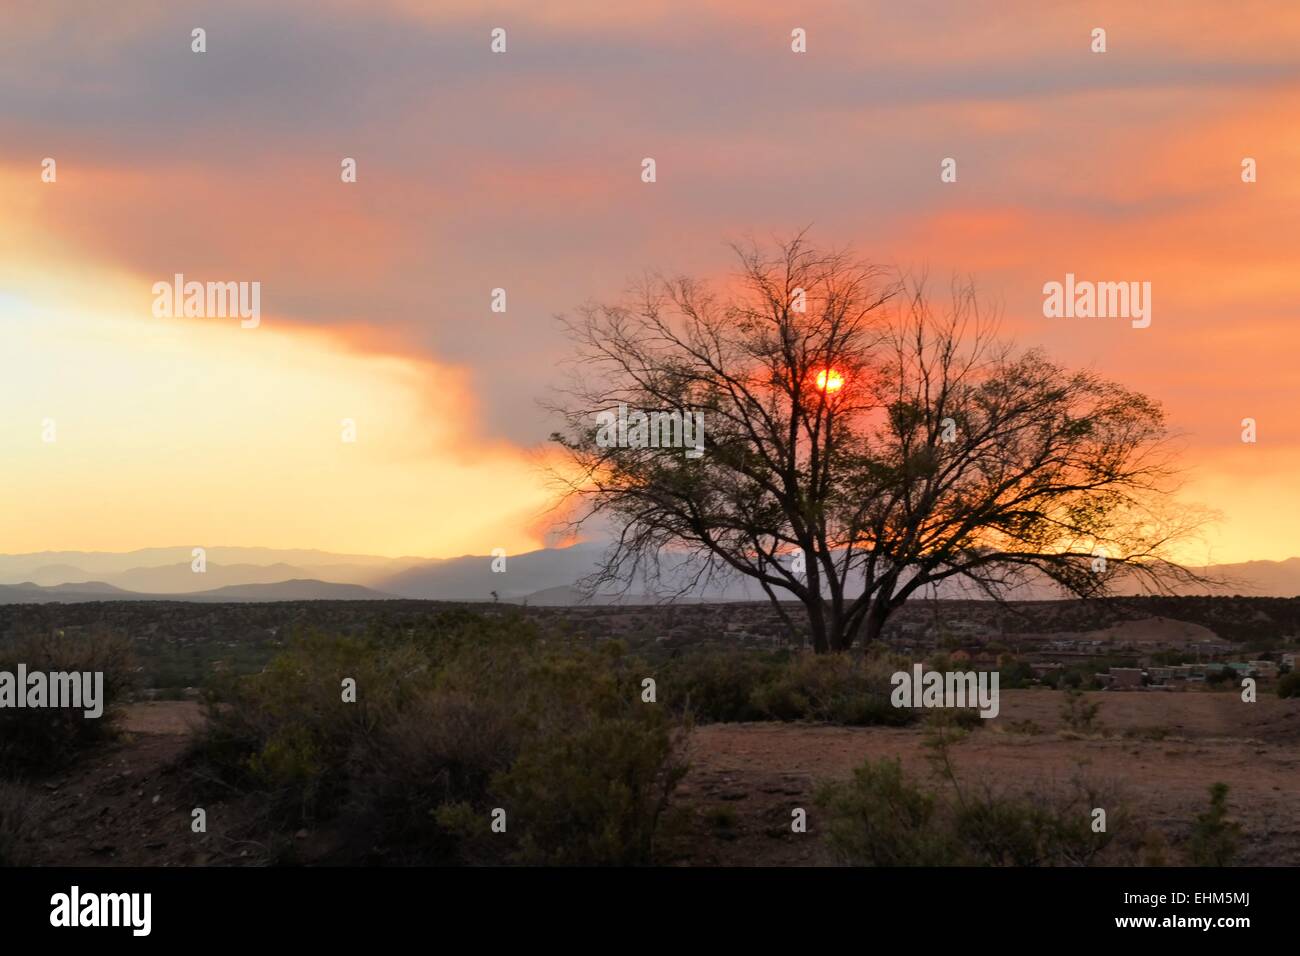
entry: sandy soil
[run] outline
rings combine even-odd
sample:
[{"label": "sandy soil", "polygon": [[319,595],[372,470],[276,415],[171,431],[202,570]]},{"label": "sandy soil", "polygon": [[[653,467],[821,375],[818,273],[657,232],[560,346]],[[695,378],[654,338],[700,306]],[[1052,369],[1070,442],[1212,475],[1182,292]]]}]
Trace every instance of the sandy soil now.
[{"label": "sandy soil", "polygon": [[[1231,785],[1229,804],[1247,834],[1239,862],[1254,865],[1300,865],[1300,701],[1265,698],[1250,706],[1233,694],[1098,693],[1087,696],[1102,703],[1098,722],[1114,735],[1065,740],[1059,736],[1061,696],[1051,691],[1004,691],[1001,714],[953,748],[954,763],[961,781],[1032,793],[1066,784],[1076,775],[1109,783],[1150,824],[1175,837],[1186,834],[1195,815],[1207,809],[1209,784],[1221,780]],[[818,725],[758,723],[712,725],[698,728],[692,739],[691,766],[676,799],[693,813],[688,836],[670,842],[678,863],[692,865],[816,865],[831,862],[819,842],[813,793],[818,780],[844,778],[867,758],[899,757],[906,773],[927,780],[932,773],[921,729],[849,728]],[[809,834],[791,833],[791,811],[798,806],[808,811]],[[1007,732],[1011,722],[1032,720],[1044,730],[1039,736]],[[1163,740],[1122,737],[1124,728],[1168,731]]]},{"label": "sandy soil", "polygon": [[198,705],[190,700],[132,704],[125,713],[122,738],[99,755],[34,786],[42,793],[39,862],[46,865],[92,866],[97,865],[153,866],[237,863],[249,857],[248,850],[225,836],[228,823],[223,801],[205,801],[208,833],[193,833],[191,826],[194,802],[184,772],[177,766],[201,717]]}]

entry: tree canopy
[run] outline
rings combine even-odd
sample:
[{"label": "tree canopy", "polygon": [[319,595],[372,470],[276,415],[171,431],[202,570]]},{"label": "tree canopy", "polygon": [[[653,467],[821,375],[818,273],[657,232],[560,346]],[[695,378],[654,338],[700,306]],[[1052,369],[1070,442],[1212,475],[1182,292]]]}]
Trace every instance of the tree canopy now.
[{"label": "tree canopy", "polygon": [[[819,251],[800,236],[769,253],[754,245],[736,247],[740,269],[721,292],[689,277],[648,276],[621,303],[585,305],[564,322],[577,347],[572,379],[553,405],[567,426],[552,436],[565,452],[564,490],[578,527],[599,517],[618,532],[604,564],[587,585],[598,588],[693,561],[691,579],[672,581],[682,591],[715,574],[743,575],[757,582],[793,630],[788,601],[801,602],[816,650],[841,650],[878,637],[889,614],[909,598],[952,579],[998,599],[1019,583],[1044,576],[1076,596],[1104,595],[1124,576],[1157,590],[1193,576],[1169,558],[1169,546],[1198,523],[1197,513],[1173,506],[1174,467],[1170,433],[1158,402],[1089,371],[1068,371],[1037,349],[1020,350],[996,336],[996,325],[969,283],[956,283],[940,307],[920,282],[861,261],[846,251]],[[699,448],[679,440],[681,418],[704,424]],[[610,416],[618,407],[633,424],[611,441]]]}]

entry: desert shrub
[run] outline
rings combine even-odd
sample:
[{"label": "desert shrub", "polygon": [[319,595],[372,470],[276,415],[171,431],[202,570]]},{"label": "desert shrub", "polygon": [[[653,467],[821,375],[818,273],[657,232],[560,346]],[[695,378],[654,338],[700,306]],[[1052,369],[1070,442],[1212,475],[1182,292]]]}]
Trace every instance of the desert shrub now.
[{"label": "desert shrub", "polygon": [[826,812],[825,838],[834,854],[846,864],[861,866],[931,866],[951,864],[957,854],[951,839],[952,831],[935,825],[939,808],[935,795],[907,782],[903,776],[900,762],[896,758],[867,762],[854,770],[851,780],[846,783],[826,783],[819,788],[816,799]]},{"label": "desert shrub", "polygon": [[[608,645],[599,650],[520,648],[487,666],[491,656],[476,649],[448,663],[428,703],[383,735],[359,784],[357,806],[387,808],[385,815],[364,828],[385,834],[391,844],[408,843],[460,861],[565,864],[642,864],[652,862],[660,817],[686,766],[681,758],[683,727],[663,705],[641,702],[637,677],[645,670]],[[490,813],[498,807],[506,811],[506,832],[498,835],[489,829]]]},{"label": "desert shrub", "polygon": [[1300,671],[1293,670],[1281,676],[1277,684],[1276,690],[1279,697],[1283,698],[1300,697]]},{"label": "desert shrub", "polygon": [[754,693],[783,668],[786,656],[733,648],[693,648],[664,662],[655,672],[661,675],[658,683],[663,703],[678,713],[689,713],[698,723],[764,720],[769,716],[754,701]]},{"label": "desert shrub", "polygon": [[1210,787],[1210,806],[1206,812],[1198,815],[1195,820],[1188,846],[1188,851],[1194,865],[1222,867],[1231,865],[1238,851],[1242,832],[1241,825],[1228,817],[1227,796],[1229,792],[1228,784],[1217,782]]},{"label": "desert shrub", "polygon": [[779,720],[807,719],[850,725],[903,725],[913,722],[918,715],[911,709],[894,707],[890,699],[892,688],[890,681],[894,668],[887,660],[867,659],[851,654],[800,654],[792,657],[787,664],[753,692],[753,703],[767,717]]},{"label": "desert shrub", "polygon": [[[1121,855],[1133,861],[1140,849],[1142,836],[1132,827],[1123,804],[1112,794],[1078,779],[1053,792],[1029,795],[996,793],[988,790],[976,796],[968,795],[954,806],[953,823],[956,839],[976,865],[1012,866],[1077,866],[1113,862]],[[1098,833],[1093,831],[1093,811],[1097,808],[1107,809],[1106,829]],[[1118,833],[1129,839],[1122,853],[1107,854]]]},{"label": "desert shrub", "polygon": [[676,736],[661,708],[650,721],[638,716],[594,717],[562,734],[530,735],[511,767],[495,777],[489,789],[493,800],[514,811],[515,838],[507,858],[517,863],[636,865],[653,863],[656,829],[672,792],[685,770],[684,762],[674,759]]},{"label": "desert shrub", "polygon": [[[0,670],[15,674],[20,663],[26,665],[27,672],[103,672],[103,714],[97,718],[86,718],[82,707],[0,708],[0,770],[19,770],[31,773],[47,773],[68,763],[87,750],[115,736],[121,704],[135,684],[135,665],[128,639],[106,634],[72,637],[44,634],[13,638],[0,643]],[[18,693],[25,693],[26,688],[17,688]]]},{"label": "desert shrub", "polygon": [[0,781],[0,867],[31,865],[34,861],[34,853],[36,842],[36,821],[32,807],[35,796],[29,789],[16,783]]},{"label": "desert shrub", "polygon": [[481,800],[494,774],[508,768],[514,755],[517,732],[509,705],[491,698],[458,692],[441,692],[416,702],[382,730],[378,741],[356,759],[345,815],[348,827],[359,835],[369,833],[400,856],[409,849],[414,862],[456,862],[460,857],[462,838],[439,822],[436,808]]},{"label": "desert shrub", "polygon": [[[194,754],[228,784],[260,793],[265,799],[264,810],[286,826],[330,816],[347,793],[346,765],[357,742],[393,722],[404,706],[432,685],[433,675],[427,660],[414,645],[311,634],[294,636],[285,652],[274,658],[261,673],[222,681],[210,688],[205,698],[207,719]],[[343,703],[343,679],[356,681],[356,703]]]},{"label": "desert shrub", "polygon": [[[967,734],[947,723],[933,728],[926,737],[937,781],[932,788],[905,780],[898,759],[864,763],[848,782],[823,784],[816,795],[826,820],[825,837],[832,852],[847,864],[872,866],[915,865],[1032,866],[1109,864],[1138,861],[1146,838],[1116,794],[1078,778],[1068,787],[1030,794],[1000,792],[988,786],[977,790],[964,785],[954,771],[949,750]],[[1093,808],[1107,808],[1109,818],[1104,832],[1092,832]]]},{"label": "desert shrub", "polygon": [[[209,727],[194,753],[198,780],[211,776],[263,799],[275,812],[265,823],[280,830],[308,823],[327,825],[341,841],[339,855],[404,863],[480,862],[622,864],[651,862],[660,815],[682,772],[683,726],[665,706],[641,701],[639,680],[647,671],[612,642],[596,650],[543,642],[522,617],[442,616],[427,630],[385,633],[358,639],[316,636],[297,640],[262,673],[214,688],[209,705]],[[340,681],[347,676],[357,680],[357,703],[342,703]],[[506,812],[506,833],[491,832],[491,813],[498,807]]]},{"label": "desert shrub", "polygon": [[816,720],[851,725],[903,725],[917,719],[914,711],[895,709],[889,701],[891,673],[904,666],[885,653],[816,655],[810,653],[762,652],[733,648],[694,648],[660,663],[655,669],[662,698],[669,708],[700,722]]},{"label": "desert shrub", "polygon": [[[817,797],[827,816],[826,839],[838,859],[851,865],[870,866],[1022,866],[1103,865],[1135,861],[1146,835],[1130,825],[1122,809],[1111,810],[1106,832],[1093,833],[1091,809],[1099,805],[1115,807],[1114,799],[1097,804],[1097,793],[1081,785],[1052,800],[1040,794],[961,793],[955,790],[931,789],[904,781],[898,762],[885,760],[857,768],[850,783],[824,784]],[[1115,837],[1119,832],[1127,838],[1122,842]]]},{"label": "desert shrub", "polygon": [[1067,689],[1064,693],[1064,699],[1061,709],[1061,719],[1065,726],[1071,730],[1080,733],[1092,733],[1098,731],[1097,717],[1100,710],[1100,703],[1087,701],[1082,692],[1076,689]]},{"label": "desert shrub", "polygon": [[1033,668],[1027,663],[1019,661],[1010,661],[999,667],[999,683],[1000,689],[1019,689],[1032,686],[1036,680]]}]

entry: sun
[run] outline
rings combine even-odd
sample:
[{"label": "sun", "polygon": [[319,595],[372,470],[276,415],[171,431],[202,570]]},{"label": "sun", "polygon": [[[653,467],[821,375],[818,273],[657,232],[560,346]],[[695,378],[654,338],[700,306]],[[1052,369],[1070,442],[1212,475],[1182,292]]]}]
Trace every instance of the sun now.
[{"label": "sun", "polygon": [[829,393],[838,391],[844,386],[844,379],[840,372],[832,368],[819,371],[816,377],[816,385],[818,389]]}]

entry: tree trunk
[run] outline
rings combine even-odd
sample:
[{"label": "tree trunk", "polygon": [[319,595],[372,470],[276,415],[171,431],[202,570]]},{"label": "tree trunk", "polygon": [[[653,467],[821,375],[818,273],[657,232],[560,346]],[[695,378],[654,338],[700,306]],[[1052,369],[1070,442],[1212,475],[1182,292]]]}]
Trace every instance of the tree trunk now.
[{"label": "tree trunk", "polygon": [[853,643],[854,635],[841,615],[833,613],[829,637],[829,645],[832,650],[838,652],[844,652],[849,650]]},{"label": "tree trunk", "polygon": [[865,648],[881,638],[884,626],[890,611],[888,602],[877,599],[872,602],[864,621],[865,629],[863,643]]},{"label": "tree trunk", "polygon": [[820,615],[814,614],[810,616],[810,627],[814,652],[818,654],[826,653],[830,648],[824,619]]}]

